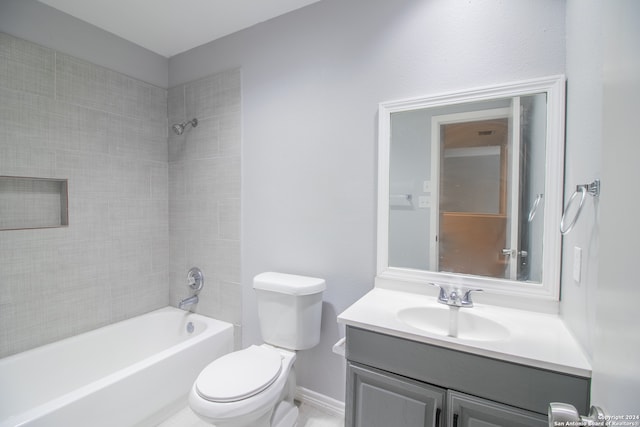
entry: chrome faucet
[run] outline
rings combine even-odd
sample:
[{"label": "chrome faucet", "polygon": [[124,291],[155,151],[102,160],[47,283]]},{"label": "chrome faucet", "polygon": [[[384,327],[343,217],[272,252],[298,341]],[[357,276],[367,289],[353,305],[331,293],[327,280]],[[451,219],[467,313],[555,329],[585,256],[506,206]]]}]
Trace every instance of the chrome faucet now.
[{"label": "chrome faucet", "polygon": [[439,291],[438,302],[449,306],[458,307],[464,307],[469,308],[473,307],[473,302],[471,299],[471,292],[483,292],[483,289],[469,289],[461,288],[461,289],[442,286],[431,282],[430,285],[438,287]]},{"label": "chrome faucet", "polygon": [[202,288],[204,284],[204,276],[201,270],[196,267],[194,267],[189,270],[187,277],[187,286],[191,288],[194,292],[193,295],[182,300],[178,304],[178,309],[184,309],[193,305],[197,304],[199,301],[198,293]]},{"label": "chrome faucet", "polygon": [[184,299],[179,302],[178,307],[180,309],[184,309],[189,306],[197,304],[199,301],[198,295],[194,295],[192,296]]}]

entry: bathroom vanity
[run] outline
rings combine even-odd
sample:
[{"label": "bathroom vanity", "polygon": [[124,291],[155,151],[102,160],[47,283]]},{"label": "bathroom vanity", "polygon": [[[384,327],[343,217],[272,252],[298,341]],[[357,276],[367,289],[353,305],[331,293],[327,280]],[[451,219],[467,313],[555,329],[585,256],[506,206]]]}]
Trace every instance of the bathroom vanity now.
[{"label": "bathroom vanity", "polygon": [[[565,402],[573,404],[582,413],[589,412],[590,366],[577,343],[557,316],[498,307],[476,305],[472,319],[460,323],[462,338],[448,337],[445,330],[430,327],[427,319],[424,327],[406,320],[401,313],[420,307],[437,322],[437,310],[447,308],[437,304],[432,296],[376,288],[340,315],[338,321],[346,325],[347,389],[346,404],[346,427],[409,427],[418,426],[459,427],[475,425],[492,426],[547,426],[547,410],[550,402]],[[492,332],[492,322],[499,320],[507,334]]]},{"label": "bathroom vanity", "polygon": [[[379,107],[377,267],[375,288],[337,317],[346,327],[347,388],[345,424],[349,427],[461,427],[465,426],[546,427],[549,402],[572,403],[581,414],[589,411],[591,367],[578,344],[557,314],[560,291],[561,239],[560,232],[563,192],[565,76],[550,77],[381,103]],[[486,291],[477,299],[485,304],[474,304],[469,295],[476,290]],[[441,287],[441,294],[437,295],[433,283]]]}]

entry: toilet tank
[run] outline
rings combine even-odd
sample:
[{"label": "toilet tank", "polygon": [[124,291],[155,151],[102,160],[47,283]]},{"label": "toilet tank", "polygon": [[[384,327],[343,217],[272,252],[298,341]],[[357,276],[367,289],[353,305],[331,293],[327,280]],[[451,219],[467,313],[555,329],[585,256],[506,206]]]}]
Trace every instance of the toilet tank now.
[{"label": "toilet tank", "polygon": [[266,343],[282,348],[293,350],[301,350],[313,347],[319,343],[321,326],[322,294],[327,287],[324,279],[273,272],[265,272],[254,277],[253,286],[257,296],[258,314],[262,337]]}]

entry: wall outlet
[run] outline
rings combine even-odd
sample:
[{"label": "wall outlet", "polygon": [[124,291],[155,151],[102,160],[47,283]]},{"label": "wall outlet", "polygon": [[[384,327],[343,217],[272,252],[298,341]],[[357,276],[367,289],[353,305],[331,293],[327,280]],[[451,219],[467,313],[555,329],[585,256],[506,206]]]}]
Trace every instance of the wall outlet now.
[{"label": "wall outlet", "polygon": [[581,270],[582,254],[582,250],[581,248],[576,246],[574,249],[573,272],[573,278],[576,283],[579,284],[581,280]]}]

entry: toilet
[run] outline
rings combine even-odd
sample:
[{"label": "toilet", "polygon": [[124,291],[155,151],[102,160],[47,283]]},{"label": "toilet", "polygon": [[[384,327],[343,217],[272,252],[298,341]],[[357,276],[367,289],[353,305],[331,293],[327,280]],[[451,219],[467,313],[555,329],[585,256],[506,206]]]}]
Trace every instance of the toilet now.
[{"label": "toilet", "polygon": [[257,299],[259,323],[264,344],[256,345],[222,356],[211,363],[199,374],[190,391],[189,406],[202,419],[218,427],[295,427],[299,411],[293,401],[296,385],[294,366],[297,351],[311,348],[318,344],[320,337],[322,294],[326,287],[324,279],[273,272],[265,272],[254,277],[253,284]]}]

